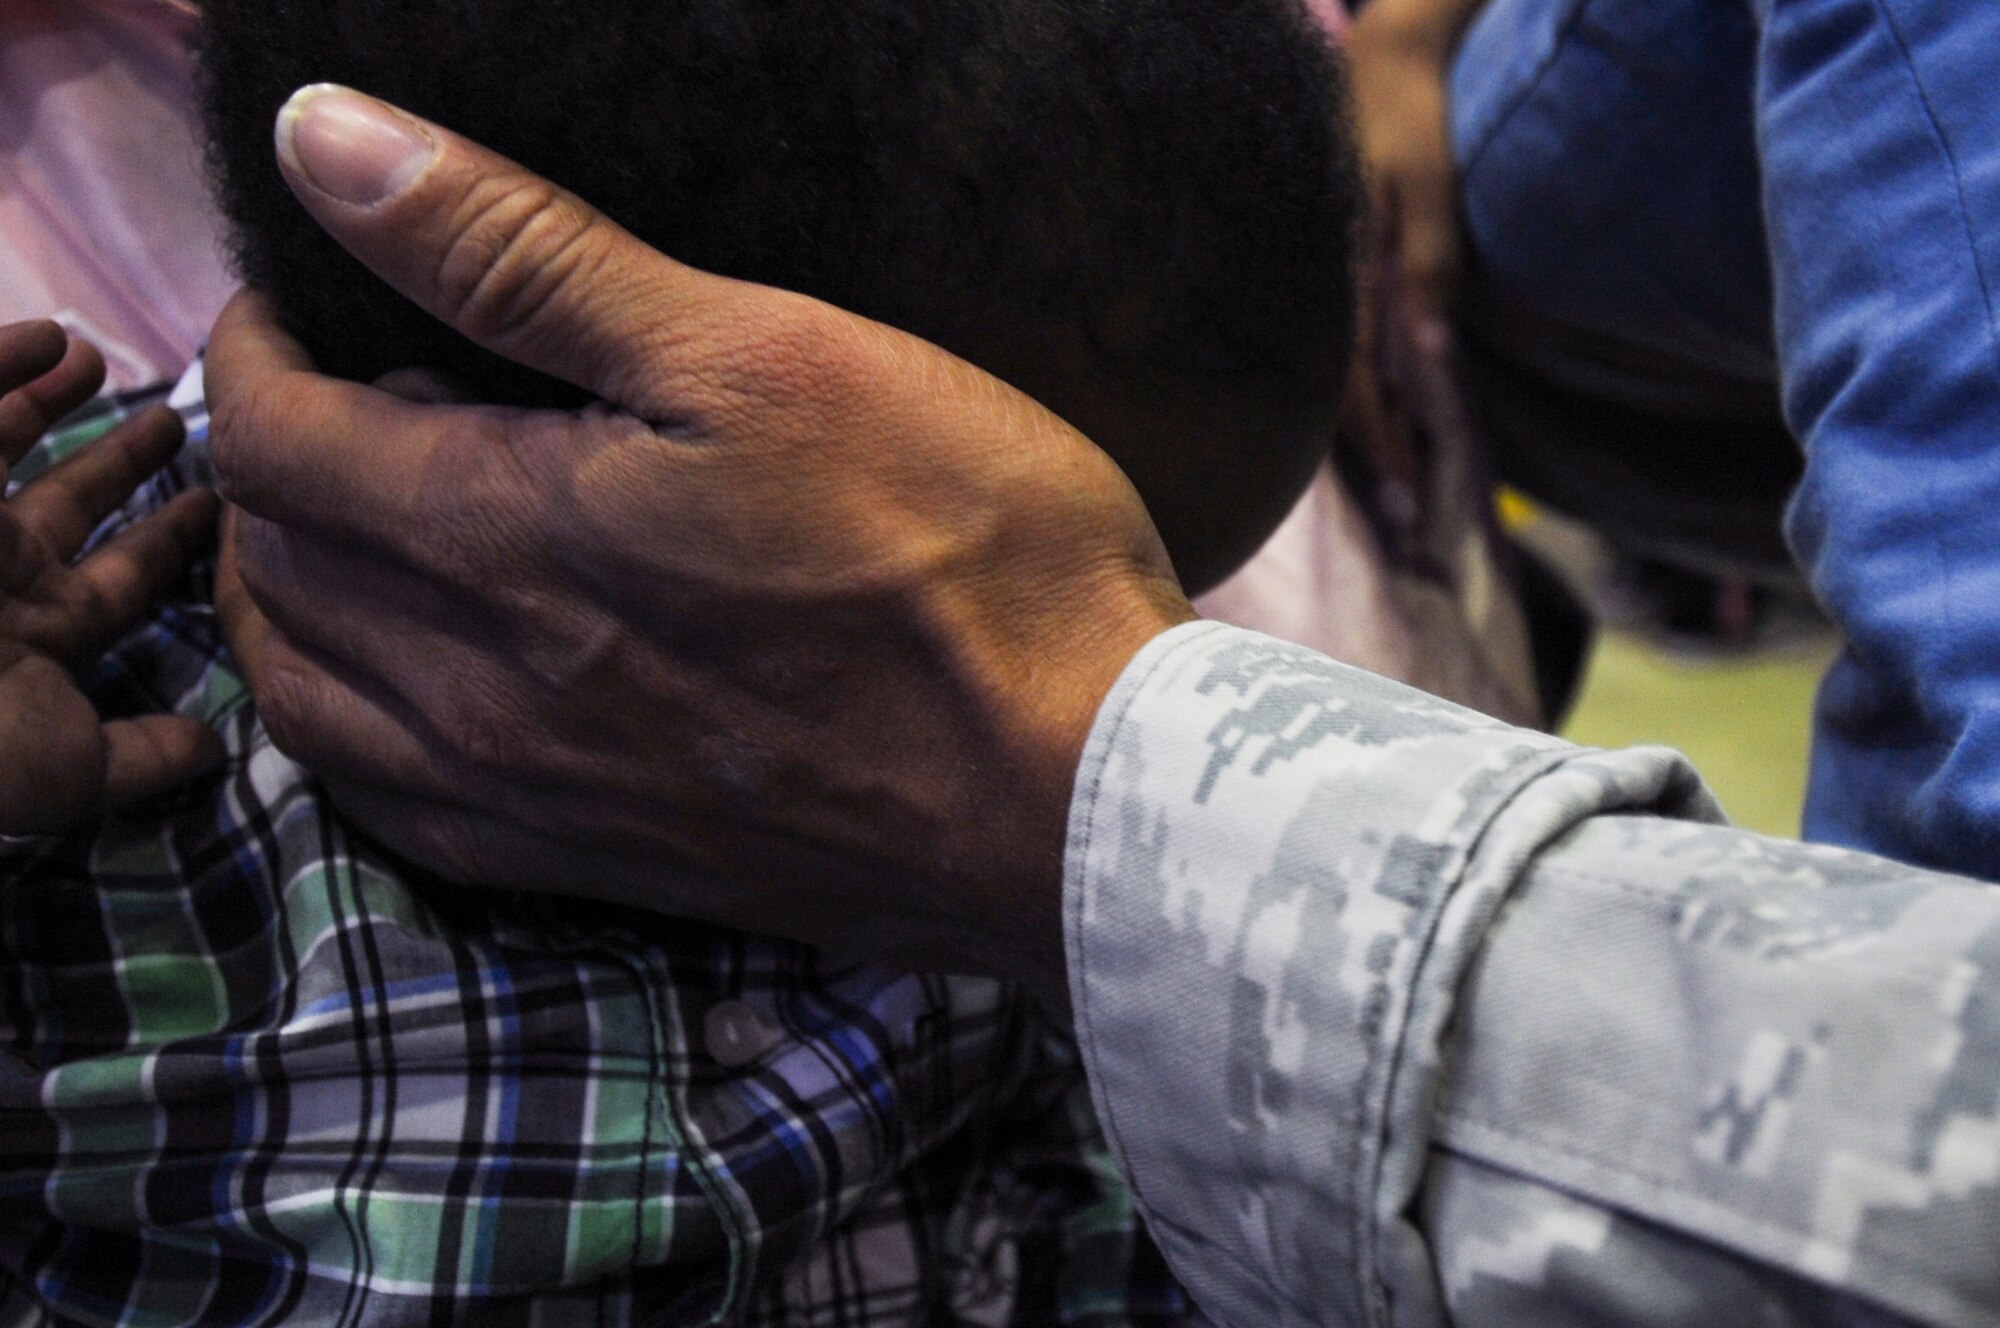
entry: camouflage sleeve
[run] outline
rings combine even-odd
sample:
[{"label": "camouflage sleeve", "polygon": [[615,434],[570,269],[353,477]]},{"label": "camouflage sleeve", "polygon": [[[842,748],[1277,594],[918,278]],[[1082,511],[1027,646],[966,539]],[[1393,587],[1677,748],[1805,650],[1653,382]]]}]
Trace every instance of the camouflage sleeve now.
[{"label": "camouflage sleeve", "polygon": [[1066,912],[1078,1032],[1106,1133],[1173,1268],[1218,1325],[1470,1326],[2000,1324],[2000,889],[1729,829],[1685,761],[1662,749],[1596,753],[1490,720],[1303,650],[1239,629],[1195,623],[1163,635],[1133,661],[1098,717],[1072,804]]}]

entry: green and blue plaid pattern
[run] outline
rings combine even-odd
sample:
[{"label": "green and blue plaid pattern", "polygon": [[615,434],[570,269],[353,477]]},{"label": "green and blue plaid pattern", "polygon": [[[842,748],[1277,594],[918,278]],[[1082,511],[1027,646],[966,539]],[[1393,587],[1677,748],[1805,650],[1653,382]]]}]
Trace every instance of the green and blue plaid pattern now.
[{"label": "green and blue plaid pattern", "polygon": [[[343,824],[310,776],[271,746],[230,663],[208,600],[212,568],[200,568],[98,667],[91,691],[107,714],[170,708],[214,723],[232,754],[226,769],[165,803],[55,840],[0,846],[0,1324],[174,1325],[1059,1324],[1178,1324],[1187,1313],[1098,1138],[1073,1048],[1013,989],[985,980],[909,975],[830,962],[810,948],[581,902],[459,889],[416,873]],[[191,408],[189,450],[98,536],[153,510],[204,470],[205,416]],[[23,478],[145,402],[106,403],[44,440]]]}]

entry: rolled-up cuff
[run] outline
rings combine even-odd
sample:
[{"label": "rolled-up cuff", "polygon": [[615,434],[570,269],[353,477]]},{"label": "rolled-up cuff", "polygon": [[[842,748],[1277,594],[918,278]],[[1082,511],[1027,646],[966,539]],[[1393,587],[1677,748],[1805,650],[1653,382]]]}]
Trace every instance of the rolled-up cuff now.
[{"label": "rolled-up cuff", "polygon": [[1537,850],[1579,818],[1609,806],[1702,804],[1699,784],[1666,752],[1605,760],[1249,631],[1198,622],[1164,633],[1136,657],[1102,707],[1077,778],[1066,868],[1066,942],[1078,1031],[1102,1124],[1163,1250],[1194,1297],[1219,1325],[1440,1323],[1431,1258],[1407,1213],[1422,1173],[1452,996],[1506,890]]}]

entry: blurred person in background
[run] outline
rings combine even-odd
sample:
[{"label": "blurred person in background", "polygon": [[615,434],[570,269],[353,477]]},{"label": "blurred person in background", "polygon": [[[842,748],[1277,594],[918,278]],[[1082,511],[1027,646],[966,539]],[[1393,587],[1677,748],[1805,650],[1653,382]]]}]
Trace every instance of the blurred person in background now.
[{"label": "blurred person in background", "polygon": [[1793,558],[1846,641],[1818,696],[1805,835],[1988,877],[2000,876],[2000,261],[2000,8],[1936,0],[1378,0],[1358,19],[1351,46],[1378,236],[1407,276],[1427,346],[1454,345],[1504,478],[1602,531],[1626,553],[1708,573],[1780,581]]}]

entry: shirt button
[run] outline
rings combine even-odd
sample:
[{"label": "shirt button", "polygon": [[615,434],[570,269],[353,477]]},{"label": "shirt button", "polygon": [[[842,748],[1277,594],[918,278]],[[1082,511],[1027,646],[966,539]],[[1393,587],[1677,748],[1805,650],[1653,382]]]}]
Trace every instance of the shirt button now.
[{"label": "shirt button", "polygon": [[729,999],[710,1008],[704,1019],[704,1038],[709,1055],[722,1067],[734,1069],[756,1060],[772,1047],[779,1039],[778,1033],[744,1002]]}]

